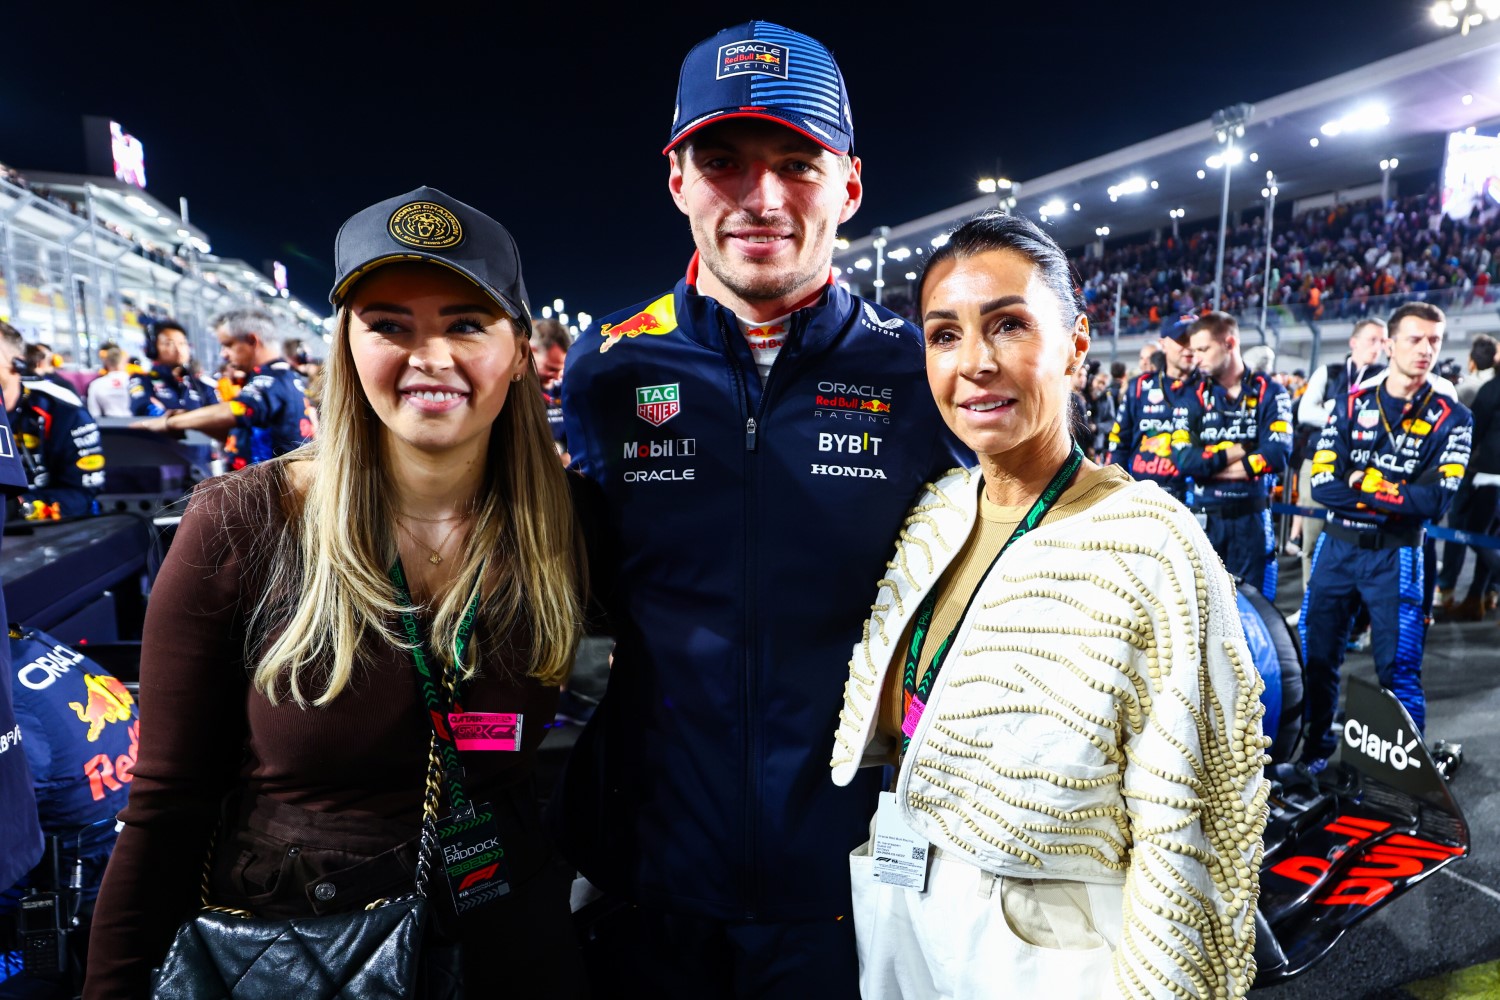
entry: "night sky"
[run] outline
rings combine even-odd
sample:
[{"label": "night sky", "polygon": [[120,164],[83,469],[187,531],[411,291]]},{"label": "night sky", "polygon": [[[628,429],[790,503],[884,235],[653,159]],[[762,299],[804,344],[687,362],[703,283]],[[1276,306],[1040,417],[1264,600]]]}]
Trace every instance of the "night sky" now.
[{"label": "night sky", "polygon": [[[1247,2],[908,4],[900,18],[876,17],[874,4],[612,4],[609,16],[570,3],[494,4],[473,15],[431,13],[447,3],[340,5],[261,1],[254,3],[32,4],[0,14],[0,160],[21,169],[83,172],[82,114],[113,116],[145,144],[150,193],[172,208],[182,194],[219,255],[288,264],[292,292],[316,308],[327,299],[334,234],[344,217],[376,201],[428,183],[489,212],[515,233],[536,309],[557,297],[596,316],[664,291],[679,277],[692,249],[686,222],[668,199],[664,156],[679,64],[691,44],[739,21],[763,17],[815,36],[833,48],[849,87],[866,187],[864,205],[843,231],[853,238],[975,197],[975,179],[996,172],[1024,180],[1199,120],[1238,100],[1259,101],[1440,37],[1423,0],[1361,0],[1357,3]],[[406,12],[372,20],[376,9]]]}]

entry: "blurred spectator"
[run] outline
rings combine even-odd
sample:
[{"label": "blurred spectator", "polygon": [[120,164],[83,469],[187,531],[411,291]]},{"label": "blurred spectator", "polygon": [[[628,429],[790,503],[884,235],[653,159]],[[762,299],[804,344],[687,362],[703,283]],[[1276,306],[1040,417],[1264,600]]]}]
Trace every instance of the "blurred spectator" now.
[{"label": "blurred spectator", "polygon": [[282,340],[275,316],[261,308],[239,308],[220,315],[212,322],[227,367],[248,372],[249,380],[232,400],[137,422],[132,426],[162,432],[197,430],[225,438],[225,451],[231,471],[290,452],[315,437],[317,416],[307,398],[303,377],[282,356]]},{"label": "blurred spectator", "polygon": [[[1469,598],[1454,606],[1454,593],[1457,582],[1470,551],[1470,547],[1449,539],[1443,544],[1442,557],[1436,579],[1436,600],[1442,620],[1477,621],[1482,619],[1487,608],[1482,604],[1490,581],[1484,562],[1477,564]],[[1494,379],[1497,341],[1486,334],[1477,334],[1472,338],[1466,365],[1466,374],[1458,383],[1457,393],[1460,401],[1473,410],[1480,390]],[[1483,496],[1484,505],[1477,511],[1475,505],[1479,492],[1476,488],[1477,463],[1473,459],[1447,513],[1446,523],[1450,528],[1486,531],[1493,511],[1489,509],[1489,495]],[[1478,414],[1475,413],[1475,455],[1478,450]]]},{"label": "blurred spectator", "polygon": [[1128,380],[1128,369],[1124,362],[1116,361],[1110,364],[1110,393],[1116,409],[1118,411]]},{"label": "blurred spectator", "polygon": [[1273,371],[1275,363],[1275,350],[1267,345],[1258,345],[1244,349],[1243,354],[1244,366],[1251,372],[1270,375]]},{"label": "blurred spectator", "polygon": [[131,375],[129,390],[132,416],[159,416],[176,411],[192,410],[218,402],[217,395],[211,383],[196,374],[192,363],[190,346],[185,329],[174,320],[164,320],[155,325],[156,361],[149,373]]},{"label": "blurred spectator", "polygon": [[21,516],[30,519],[50,519],[94,514],[94,499],[104,484],[104,458],[97,426],[84,408],[65,401],[51,392],[37,391],[44,382],[23,379],[16,363],[22,359],[25,345],[19,331],[0,321],[0,388],[13,438],[27,476],[28,488],[19,498]]},{"label": "blurred spectator", "polygon": [[127,373],[125,356],[122,348],[112,344],[101,351],[102,373],[89,384],[87,392],[87,407],[90,413],[97,417],[131,417],[130,384],[131,376]]},{"label": "blurred spectator", "polygon": [[1117,406],[1113,390],[1114,384],[1109,375],[1101,371],[1093,375],[1089,381],[1086,396],[1089,408],[1089,418],[1094,428],[1094,437],[1092,455],[1103,456],[1108,448],[1108,435],[1116,420]]},{"label": "blurred spectator", "polygon": [[534,363],[539,375],[550,429],[555,443],[566,462],[568,452],[563,419],[560,388],[564,373],[567,354],[572,342],[569,331],[556,319],[539,319],[534,321],[530,344]]},{"label": "blurred spectator", "polygon": [[25,345],[22,367],[27,382],[34,390],[50,394],[76,406],[84,406],[83,400],[76,387],[55,368],[56,356],[49,347],[38,344]]},{"label": "blurred spectator", "polygon": [[1458,398],[1464,405],[1472,408],[1474,399],[1482,386],[1494,377],[1497,348],[1497,340],[1481,332],[1472,338],[1466,366],[1466,374],[1458,384]]}]

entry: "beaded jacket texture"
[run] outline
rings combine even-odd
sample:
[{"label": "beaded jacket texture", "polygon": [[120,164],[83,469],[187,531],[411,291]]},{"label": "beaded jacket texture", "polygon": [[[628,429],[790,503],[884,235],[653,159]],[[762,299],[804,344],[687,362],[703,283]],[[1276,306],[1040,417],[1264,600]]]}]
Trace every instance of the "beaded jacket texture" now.
[{"label": "beaded jacket texture", "polygon": [[[1267,802],[1260,680],[1248,655],[1229,577],[1191,514],[1152,482],[1132,482],[1080,513],[1044,523],[1017,540],[988,575],[969,605],[899,770],[896,798],[906,823],[940,849],[998,875],[1124,885],[1123,930],[1111,962],[1115,995],[1133,997],[1240,997],[1254,978],[1254,917]],[[835,783],[848,783],[860,766],[889,763],[892,749],[877,730],[879,703],[889,669],[900,670],[900,641],[918,606],[958,553],[976,522],[981,476],[959,469],[925,490],[908,516],[852,660],[831,763]]]}]

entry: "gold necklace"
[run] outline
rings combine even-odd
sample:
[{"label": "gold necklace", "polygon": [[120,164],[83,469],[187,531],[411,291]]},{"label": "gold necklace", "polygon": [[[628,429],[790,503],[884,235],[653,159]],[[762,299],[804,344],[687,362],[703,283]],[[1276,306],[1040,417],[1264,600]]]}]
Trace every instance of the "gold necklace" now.
[{"label": "gold necklace", "polygon": [[449,530],[437,548],[431,547],[416,537],[398,516],[397,521],[399,527],[406,532],[409,538],[418,545],[429,550],[431,554],[428,560],[434,566],[441,564],[443,557],[440,550],[446,546],[456,531],[468,518],[468,513],[464,513]]}]

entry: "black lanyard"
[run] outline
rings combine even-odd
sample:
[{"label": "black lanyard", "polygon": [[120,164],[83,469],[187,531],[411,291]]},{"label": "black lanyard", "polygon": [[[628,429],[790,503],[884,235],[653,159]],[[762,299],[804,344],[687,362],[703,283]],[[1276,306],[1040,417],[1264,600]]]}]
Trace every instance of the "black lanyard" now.
[{"label": "black lanyard", "polygon": [[[906,752],[933,686],[968,611],[968,604],[955,626],[936,648],[930,666],[918,683],[917,676],[923,647],[928,636],[940,589],[936,582],[918,610],[911,640],[907,647],[903,677],[903,693],[902,754]],[[1071,453],[998,552],[969,598],[969,606],[982,587],[985,579],[1013,543],[1038,525],[1065,490],[1080,466],[1084,456],[1081,447],[1074,441]]]},{"label": "black lanyard", "polygon": [[[434,677],[428,663],[428,644],[414,615],[408,610],[401,611],[400,616],[417,674],[417,682],[433,728],[438,737],[438,748],[450,799],[450,810],[455,813],[463,812],[469,806],[461,785],[462,770],[448,720],[448,712],[456,709],[445,697],[450,690],[454,693],[453,701],[457,702],[457,685],[451,674],[463,663],[478,607],[480,596],[477,588],[458,624],[455,634],[452,662],[443,667],[443,677]],[[388,574],[405,604],[410,607],[412,600],[399,559],[391,567]]]},{"label": "black lanyard", "polygon": [[[1412,422],[1416,421],[1429,402],[1436,387],[1429,381],[1427,392],[1419,403],[1405,399],[1397,425],[1404,425],[1400,437],[1396,437],[1380,397],[1384,386],[1383,381],[1376,389],[1375,403],[1385,432],[1385,443],[1390,446],[1392,458],[1399,462],[1402,449],[1405,445],[1410,434],[1411,424],[1406,418],[1410,414]],[[1383,393],[1387,399],[1394,400],[1399,398],[1388,392]]]}]

